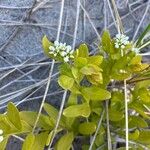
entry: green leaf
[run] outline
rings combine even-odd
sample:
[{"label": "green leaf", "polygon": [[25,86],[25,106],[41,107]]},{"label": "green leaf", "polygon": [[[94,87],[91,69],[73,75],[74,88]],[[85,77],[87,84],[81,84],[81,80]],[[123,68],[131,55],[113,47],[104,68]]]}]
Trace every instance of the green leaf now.
[{"label": "green leaf", "polygon": [[[54,135],[54,130],[50,131],[50,133],[48,135],[46,142],[46,146],[50,146],[49,145],[52,139],[53,133]],[[62,132],[62,128],[58,128],[60,129],[57,129],[56,134],[58,134],[61,130]]]},{"label": "green leaf", "polygon": [[9,120],[17,129],[21,130],[22,128],[21,120],[19,115],[19,111],[18,110],[13,103],[9,102],[11,103],[8,103],[7,110],[7,116]]},{"label": "green leaf", "polygon": [[90,86],[92,87],[82,87],[81,91],[85,99],[90,100],[101,100],[99,101],[110,99],[111,97],[111,93],[106,90],[100,88],[95,86]]},{"label": "green leaf", "polygon": [[90,64],[87,65],[80,69],[80,72],[85,75],[88,75],[97,74],[101,71],[102,71],[98,66]]},{"label": "green leaf", "polygon": [[79,72],[77,68],[76,67],[72,67],[71,70],[74,78],[77,79],[78,77]]},{"label": "green leaf", "polygon": [[105,52],[110,53],[114,53],[114,49],[113,46],[109,32],[110,31],[105,30],[103,33],[102,38],[102,47]]},{"label": "green leaf", "polygon": [[141,45],[143,42],[143,40],[147,33],[150,32],[150,24],[148,24],[148,25],[144,31],[139,37],[136,43],[136,45],[137,47]]},{"label": "green leaf", "polygon": [[76,105],[77,103],[77,94],[71,93],[68,100],[68,106],[72,105]]},{"label": "green leaf", "polygon": [[129,134],[129,139],[132,140],[137,140],[138,138],[140,133],[139,130],[136,129],[134,132],[130,133]]},{"label": "green leaf", "polygon": [[68,132],[70,133],[67,133],[60,138],[56,145],[56,150],[70,150],[70,149],[72,145],[73,139],[74,141],[74,136],[73,132]]},{"label": "green leaf", "polygon": [[5,115],[0,115],[0,129],[1,129],[5,132],[3,133],[7,133],[6,134],[10,132],[11,128],[11,125],[9,121],[8,120],[7,116]]},{"label": "green leaf", "polygon": [[74,77],[72,75],[71,69],[71,66],[67,63],[64,63],[60,65],[59,70],[61,75],[65,75],[70,77]]},{"label": "green leaf", "polygon": [[142,130],[144,131],[140,131],[140,135],[139,136],[138,141],[143,144],[148,144],[149,146],[150,142],[150,130]]},{"label": "green leaf", "polygon": [[109,116],[110,120],[116,122],[122,120],[124,117],[124,113],[116,110],[110,109],[109,110]]},{"label": "green leaf", "polygon": [[142,116],[147,119],[150,119],[150,117],[145,113],[146,111],[144,106],[137,102],[134,102],[130,104],[129,107],[133,109],[137,112]]},{"label": "green leaf", "polygon": [[65,75],[61,75],[58,80],[59,85],[64,89],[67,90],[71,89],[71,87],[72,87],[74,83],[74,79],[69,77]]},{"label": "green leaf", "polygon": [[90,56],[88,59],[88,64],[91,64],[99,66],[102,62],[103,61],[103,57],[99,55],[95,55],[97,56]]},{"label": "green leaf", "polygon": [[84,43],[83,45],[82,43],[76,51],[77,56],[75,57],[81,57],[85,58],[89,56],[89,51],[87,45]]},{"label": "green leaf", "polygon": [[145,88],[141,88],[141,90],[140,88],[138,92],[139,98],[140,100],[145,103],[150,103],[150,91],[149,90]]},{"label": "green leaf", "polygon": [[42,40],[42,45],[44,50],[45,56],[46,54],[49,58],[50,56],[49,51],[49,47],[54,44],[50,42],[46,36],[47,35],[45,35]]},{"label": "green leaf", "polygon": [[[47,103],[45,103],[43,107],[44,109],[53,121],[54,123],[55,124],[57,120],[58,115],[59,113],[57,109],[51,105],[50,105]],[[61,126],[65,126],[65,118],[62,114],[61,118],[60,123]]]},{"label": "green leaf", "polygon": [[45,147],[48,136],[48,132],[42,132],[39,134],[35,135],[35,139],[33,144],[31,150],[44,150],[44,146]]},{"label": "green leaf", "polygon": [[98,85],[97,86],[100,84],[103,84],[103,77],[101,72],[99,72],[99,73],[86,76],[88,81],[94,85]]},{"label": "green leaf", "polygon": [[130,116],[129,119],[129,128],[136,128],[134,127],[141,128],[147,128],[148,126],[147,122],[141,117],[139,116]]},{"label": "green leaf", "polygon": [[[21,120],[25,121],[27,123],[31,126],[34,126],[37,116],[37,112],[27,111],[23,111],[19,112]],[[52,118],[51,120],[48,116],[44,115],[41,114],[39,120],[37,124],[37,127],[41,127],[45,129],[51,129],[54,125],[54,121],[53,123]]]},{"label": "green leaf", "polygon": [[87,65],[87,59],[82,57],[77,57],[77,59],[76,57],[74,61],[76,62],[74,62],[75,66],[75,67],[80,68],[85,67],[83,66]]},{"label": "green leaf", "polygon": [[96,128],[96,124],[93,122],[84,122],[86,123],[82,123],[80,124],[78,129],[80,134],[87,135],[93,134],[95,132]]},{"label": "green leaf", "polygon": [[138,55],[134,57],[133,57],[131,61],[130,60],[130,64],[134,65],[139,64],[141,64],[142,58],[142,56]]},{"label": "green leaf", "polygon": [[91,111],[89,104],[85,103],[81,104],[75,105],[70,106],[65,109],[64,110],[63,114],[65,115],[63,116],[70,117],[77,117],[81,116],[84,117],[88,117],[90,115]]},{"label": "green leaf", "polygon": [[3,141],[1,142],[0,143],[0,150],[6,150],[6,147],[8,140],[9,137],[5,137]]},{"label": "green leaf", "polygon": [[35,136],[31,133],[29,134],[28,135],[25,140],[23,144],[22,150],[32,150],[32,146],[33,146],[35,140]]}]

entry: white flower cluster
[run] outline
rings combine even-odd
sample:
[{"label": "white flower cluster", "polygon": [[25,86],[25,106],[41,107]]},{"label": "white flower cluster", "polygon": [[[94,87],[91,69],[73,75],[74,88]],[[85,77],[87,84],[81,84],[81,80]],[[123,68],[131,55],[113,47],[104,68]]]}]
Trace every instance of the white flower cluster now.
[{"label": "white flower cluster", "polygon": [[0,141],[1,143],[4,139],[3,135],[1,134],[3,134],[3,130],[1,128],[0,131]]},{"label": "white flower cluster", "polygon": [[74,58],[73,53],[73,51],[70,45],[66,45],[66,43],[60,43],[57,41],[55,41],[53,46],[50,46],[49,49],[50,50],[49,53],[53,55],[55,57],[57,57],[59,55],[63,58],[64,62],[68,62],[70,58]]},{"label": "white flower cluster", "polygon": [[128,39],[129,41],[129,37],[123,34],[117,34],[115,38],[114,37],[115,41],[115,48],[119,48],[124,49],[127,44],[129,44],[129,43]]}]

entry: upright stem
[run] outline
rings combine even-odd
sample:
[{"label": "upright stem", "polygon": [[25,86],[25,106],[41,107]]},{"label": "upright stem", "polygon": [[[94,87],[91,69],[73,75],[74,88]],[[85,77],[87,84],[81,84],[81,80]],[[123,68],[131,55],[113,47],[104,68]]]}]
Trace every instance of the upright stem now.
[{"label": "upright stem", "polygon": [[111,137],[110,132],[109,121],[109,117],[108,104],[109,101],[108,100],[105,102],[106,112],[106,117],[107,131],[107,140],[108,150],[112,150]]},{"label": "upright stem", "polygon": [[125,79],[124,81],[124,91],[125,105],[125,127],[126,141],[126,150],[130,149],[129,148],[129,144],[127,143],[129,143],[128,130],[128,105],[127,92],[127,84]]},{"label": "upright stem", "polygon": [[89,150],[92,150],[93,145],[97,136],[99,130],[102,123],[102,122],[104,115],[104,111],[105,113],[104,109],[101,114],[101,116],[98,123],[96,131],[90,144]]}]

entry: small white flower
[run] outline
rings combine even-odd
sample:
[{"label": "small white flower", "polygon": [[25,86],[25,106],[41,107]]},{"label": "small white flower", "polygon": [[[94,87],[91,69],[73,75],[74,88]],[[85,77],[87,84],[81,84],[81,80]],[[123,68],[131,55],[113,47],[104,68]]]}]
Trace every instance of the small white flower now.
[{"label": "small white flower", "polygon": [[0,136],[0,144],[4,139],[4,137],[2,136]]},{"label": "small white flower", "polygon": [[123,45],[121,45],[121,48],[124,49],[126,47]]},{"label": "small white flower", "polygon": [[59,45],[59,49],[64,50],[66,49],[66,43],[62,44],[64,43],[60,43]]},{"label": "small white flower", "polygon": [[69,57],[67,56],[65,56],[64,59],[65,62],[68,62],[69,61]]},{"label": "small white flower", "polygon": [[60,55],[63,57],[67,55],[68,54],[64,51],[63,51],[59,53],[61,54]]},{"label": "small white flower", "polygon": [[129,37],[123,34],[117,34],[115,38],[114,37],[115,41],[115,48],[119,48],[124,49],[127,44],[129,44],[129,40],[128,42]]},{"label": "small white flower", "polygon": [[59,42],[58,41],[54,41],[54,43],[55,47],[59,46]]},{"label": "small white flower", "polygon": [[119,44],[117,43],[115,43],[115,48],[119,48]]},{"label": "small white flower", "polygon": [[0,130],[0,135],[4,134],[3,133],[3,130],[1,128]]},{"label": "small white flower", "polygon": [[70,45],[66,45],[66,43],[60,43],[57,41],[55,41],[54,44],[54,46],[50,46],[49,49],[49,51],[50,49],[49,54],[52,54],[55,58],[58,54],[65,60],[63,61],[68,62],[70,58],[74,58],[73,54],[72,56],[73,52],[73,51]]},{"label": "small white flower", "polygon": [[56,58],[57,54],[57,53],[53,53],[53,54]]},{"label": "small white flower", "polygon": [[118,34],[117,33],[116,38],[120,39],[121,38],[121,34]]},{"label": "small white flower", "polygon": [[72,48],[71,47],[69,44],[67,47],[66,45],[66,51],[69,52],[70,52]]},{"label": "small white flower", "polygon": [[54,51],[56,49],[52,46],[51,46],[48,48],[52,51]]}]

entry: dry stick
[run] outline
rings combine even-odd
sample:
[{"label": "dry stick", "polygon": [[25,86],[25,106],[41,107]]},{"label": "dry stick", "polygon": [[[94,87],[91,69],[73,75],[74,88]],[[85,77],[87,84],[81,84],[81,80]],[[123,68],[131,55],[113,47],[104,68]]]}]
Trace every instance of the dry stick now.
[{"label": "dry stick", "polygon": [[[18,32],[20,28],[21,27],[15,27],[14,31],[13,32],[9,37],[6,43],[3,45],[2,46],[0,49],[0,52],[4,50],[5,48],[9,43],[16,35]],[[23,19],[22,17],[21,21],[26,21],[29,17],[30,19],[30,17],[32,10],[32,8],[33,10],[36,3],[36,0],[35,0],[30,10],[29,9],[24,17],[23,15]]]},{"label": "dry stick", "polygon": [[[107,144],[108,150],[112,150],[111,137],[110,129],[109,120],[109,112],[108,108],[109,100],[106,100],[105,103],[106,114],[106,118],[107,132]],[[107,12],[106,9],[107,11],[106,1],[104,0],[104,28],[106,31],[107,25]]]},{"label": "dry stick", "polygon": [[32,11],[33,12],[34,12],[38,9],[45,5],[49,0],[40,0],[42,1],[38,3],[37,6],[36,5]]},{"label": "dry stick", "polygon": [[[111,5],[109,0],[107,0],[107,3],[112,17],[115,27],[117,28],[117,24],[114,16],[113,11],[111,7]],[[105,1],[106,0],[104,0],[104,1]]]},{"label": "dry stick", "polygon": [[[34,92],[30,93],[30,95],[29,95],[22,100],[18,103],[15,105],[17,106],[25,102],[35,100],[43,97],[43,95],[34,97],[28,98],[29,97],[34,94],[34,93],[41,88],[42,88],[43,85],[41,86],[37,89],[36,90],[36,91],[32,91]],[[46,95],[49,96],[60,94],[64,92],[64,90],[62,90],[60,91],[53,92],[51,93]],[[45,84],[46,84],[46,83],[45,82]]]},{"label": "dry stick", "polygon": [[132,40],[134,41],[136,37],[141,26],[146,16],[146,15],[148,12],[150,5],[150,0],[149,0],[145,11],[141,20],[136,30]]},{"label": "dry stick", "polygon": [[123,26],[121,20],[120,16],[118,12],[117,7],[115,3],[115,0],[111,0],[114,10],[117,22],[118,31],[119,33],[124,32]]},{"label": "dry stick", "polygon": [[[127,93],[127,87],[126,78],[124,81],[124,91],[125,105],[125,127],[126,125],[125,129],[126,128],[125,132],[126,136],[126,150],[130,149],[129,148],[129,136],[128,133],[129,133],[128,129],[129,131],[128,126],[128,108]],[[117,9],[115,2],[115,0],[111,0],[114,8],[116,17],[118,24],[118,33],[120,33],[124,31],[123,26],[121,21],[120,16]]]},{"label": "dry stick", "polygon": [[[82,40],[85,41],[85,37],[86,23],[86,16],[84,11],[82,9]],[[87,0],[82,0],[83,6],[85,9],[85,1]]]},{"label": "dry stick", "polygon": [[95,27],[95,26],[91,20],[89,15],[85,9],[82,4],[81,5],[80,3],[81,7],[85,13],[85,14],[87,17],[90,23],[96,34],[98,38],[98,39],[102,39],[101,38],[96,28]]},{"label": "dry stick", "polygon": [[92,150],[93,145],[98,134],[100,127],[101,126],[104,115],[104,112],[106,111],[103,110],[100,116],[101,116],[97,126],[97,128],[94,135],[91,143],[90,144],[89,150]]},{"label": "dry stick", "polygon": [[[48,147],[48,150],[50,150],[51,147],[53,143],[53,141],[57,132],[57,131],[61,117],[65,103],[66,98],[67,94],[67,90],[64,91],[66,92],[64,92],[61,105],[58,116],[56,123],[56,125],[54,129],[53,135],[52,136],[51,141]],[[79,19],[80,7],[80,0],[77,1],[77,6],[76,21],[75,26],[74,37],[73,41],[72,48],[75,49],[76,38],[77,34],[78,24]]]},{"label": "dry stick", "polygon": [[107,132],[107,140],[108,138],[107,142],[108,140],[107,147],[108,145],[108,150],[112,150],[111,137],[110,133],[109,120],[109,115],[108,104],[109,100],[106,100],[105,104],[106,112],[106,118]]},{"label": "dry stick", "polygon": [[1,86],[0,91],[7,87],[16,81],[22,78],[35,71],[39,68],[39,66],[34,69],[26,73],[25,73],[14,80],[6,84],[2,87]]},{"label": "dry stick", "polygon": [[[17,67],[14,68],[14,69],[8,72],[3,76],[0,78],[0,81],[6,77],[13,72],[17,70],[22,74],[25,75],[25,73]],[[28,76],[26,77],[28,78],[32,81],[35,82],[32,77]],[[3,58],[7,63],[13,67],[13,66],[7,59],[7,61]],[[27,61],[26,61],[21,64],[21,65],[25,64]],[[0,57],[2,58],[1,55]]]},{"label": "dry stick", "polygon": [[[43,98],[39,111],[37,117],[33,128],[32,133],[34,133],[36,127],[40,117],[46,98],[46,94],[47,96],[48,91],[51,81],[51,77],[53,72],[55,61],[54,59],[53,59],[51,67],[49,74],[48,82],[47,83],[45,92]],[[60,36],[61,27],[63,15],[64,5],[64,0],[62,0],[61,8],[59,22],[57,36],[56,40],[58,41]]]},{"label": "dry stick", "polygon": [[14,135],[11,136],[16,137],[14,138],[18,139],[23,142],[24,142],[24,139],[18,136]]}]

